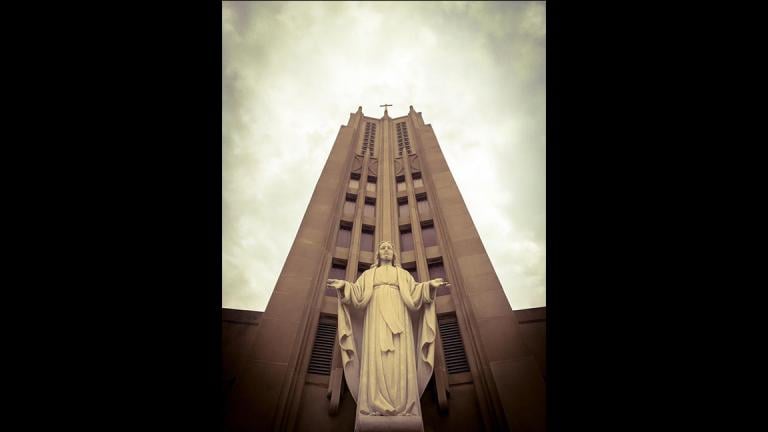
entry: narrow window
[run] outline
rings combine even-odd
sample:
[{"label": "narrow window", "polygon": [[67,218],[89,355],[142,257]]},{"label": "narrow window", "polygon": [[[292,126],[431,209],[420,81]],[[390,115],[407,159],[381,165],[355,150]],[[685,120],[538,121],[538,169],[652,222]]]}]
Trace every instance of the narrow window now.
[{"label": "narrow window", "polygon": [[374,240],[374,231],[373,227],[364,226],[362,230],[361,240],[360,245],[360,251],[374,252],[373,248]]},{"label": "narrow window", "polygon": [[401,251],[409,251],[414,249],[413,239],[413,235],[410,227],[406,230],[401,231],[400,236],[400,245]]},{"label": "narrow window", "polygon": [[343,213],[348,216],[350,216],[354,215],[354,213],[356,205],[356,197],[352,195],[347,195],[346,202],[345,200],[344,206]]},{"label": "narrow window", "polygon": [[420,196],[422,197],[417,197],[417,207],[422,218],[426,218],[430,216],[429,205],[426,196]]},{"label": "narrow window", "polygon": [[368,200],[366,200],[364,208],[364,213],[363,211],[364,216],[369,217],[375,217],[375,202],[372,202]]},{"label": "narrow window", "polygon": [[437,237],[434,225],[430,224],[431,225],[422,226],[422,237],[424,248],[434,246],[438,245]]},{"label": "narrow window", "polygon": [[339,247],[348,248],[350,244],[351,240],[351,226],[345,225],[341,225],[338,233],[336,245]]},{"label": "narrow window", "polygon": [[409,215],[409,207],[407,202],[399,204],[399,216],[400,220],[404,220],[408,219]]}]

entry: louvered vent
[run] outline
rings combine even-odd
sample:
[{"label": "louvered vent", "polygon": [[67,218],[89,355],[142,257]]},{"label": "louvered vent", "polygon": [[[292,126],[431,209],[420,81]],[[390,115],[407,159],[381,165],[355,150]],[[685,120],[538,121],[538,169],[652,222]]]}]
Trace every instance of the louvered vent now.
[{"label": "louvered vent", "polygon": [[363,138],[362,147],[362,153],[364,156],[367,151],[370,157],[374,157],[374,149],[376,130],[376,124],[371,122],[366,122]]},{"label": "louvered vent", "polygon": [[409,140],[407,126],[405,122],[401,122],[396,124],[396,129],[398,144],[398,156],[402,156],[404,147],[408,155],[412,154]]},{"label": "louvered vent", "polygon": [[335,345],[336,329],[337,324],[335,319],[332,317],[321,316],[318,326],[308,369],[308,373],[326,375],[330,375],[332,362],[333,350]]},{"label": "louvered vent", "polygon": [[447,372],[450,374],[465,372],[469,372],[469,368],[456,316],[452,314],[438,315],[438,323],[443,349]]}]

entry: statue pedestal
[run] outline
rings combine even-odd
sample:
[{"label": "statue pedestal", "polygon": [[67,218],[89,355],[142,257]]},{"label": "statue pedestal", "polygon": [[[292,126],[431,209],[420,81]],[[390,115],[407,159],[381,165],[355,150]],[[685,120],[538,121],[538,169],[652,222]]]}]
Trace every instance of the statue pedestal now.
[{"label": "statue pedestal", "polygon": [[355,432],[424,432],[422,416],[370,416],[357,414]]}]

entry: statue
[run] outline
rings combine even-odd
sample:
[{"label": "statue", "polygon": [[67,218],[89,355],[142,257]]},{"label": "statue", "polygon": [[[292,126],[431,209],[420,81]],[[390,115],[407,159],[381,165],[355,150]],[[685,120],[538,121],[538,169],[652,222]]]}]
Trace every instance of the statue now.
[{"label": "statue", "polygon": [[[356,430],[363,430],[360,423],[371,416],[419,416],[415,419],[421,425],[420,397],[430,379],[434,366],[434,348],[437,326],[434,300],[438,287],[450,285],[440,278],[417,284],[409,272],[400,267],[391,242],[385,240],[379,244],[374,264],[360,276],[355,283],[328,278],[327,286],[337,289],[338,301],[338,335],[345,377],[350,391],[357,403]],[[415,422],[409,421],[410,429]]]}]

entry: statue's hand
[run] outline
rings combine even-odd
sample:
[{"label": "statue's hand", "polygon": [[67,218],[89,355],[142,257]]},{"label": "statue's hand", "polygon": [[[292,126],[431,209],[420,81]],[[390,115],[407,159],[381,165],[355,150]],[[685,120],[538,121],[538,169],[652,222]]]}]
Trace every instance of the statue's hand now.
[{"label": "statue's hand", "polygon": [[335,289],[339,289],[343,288],[345,284],[343,280],[332,279],[328,279],[327,282],[327,287],[333,288]]},{"label": "statue's hand", "polygon": [[429,281],[430,287],[436,289],[441,287],[442,286],[450,287],[450,285],[441,278],[437,278]]}]

